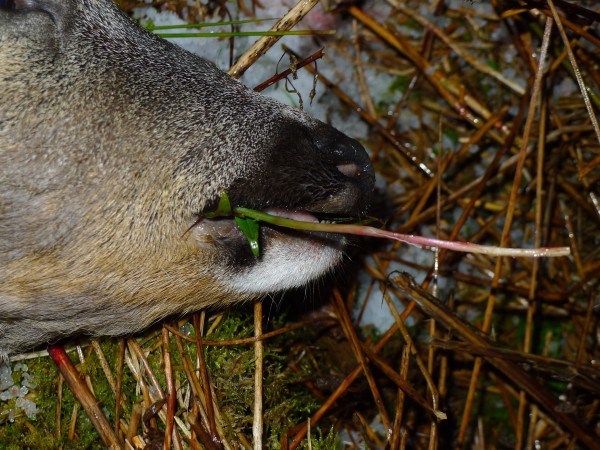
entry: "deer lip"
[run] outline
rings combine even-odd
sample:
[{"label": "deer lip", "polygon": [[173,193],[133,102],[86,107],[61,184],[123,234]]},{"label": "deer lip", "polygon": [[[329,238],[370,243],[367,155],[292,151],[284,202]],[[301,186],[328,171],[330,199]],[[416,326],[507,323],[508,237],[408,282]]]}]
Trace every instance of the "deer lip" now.
[{"label": "deer lip", "polygon": [[[215,244],[228,246],[236,242],[241,242],[243,246],[247,246],[247,240],[242,231],[231,217],[221,217],[212,219],[204,218],[197,221],[192,227],[193,234],[198,243],[202,246],[208,245],[211,246]],[[261,222],[260,230],[263,238],[268,246],[268,240],[278,235],[286,235],[304,239],[317,239],[332,243],[337,242],[338,244],[344,240],[342,236],[336,233],[327,233],[280,227],[279,226]],[[295,209],[271,208],[266,208],[260,211],[278,217],[309,223],[319,223],[319,219],[313,214],[305,210]]]},{"label": "deer lip", "polygon": [[[208,240],[229,237],[237,234],[241,236],[241,232],[232,217],[219,217],[215,218],[202,218],[195,223],[191,228],[199,235],[207,236]],[[319,222],[318,218],[314,215],[304,210],[290,210],[278,208],[269,208],[261,211],[270,215],[302,222],[315,223]],[[267,223],[260,223],[266,227],[272,227]]]},{"label": "deer lip", "polygon": [[275,216],[298,221],[303,222],[314,223],[318,223],[319,221],[316,216],[307,211],[303,210],[289,210],[277,208],[270,208],[263,211],[266,213]]}]

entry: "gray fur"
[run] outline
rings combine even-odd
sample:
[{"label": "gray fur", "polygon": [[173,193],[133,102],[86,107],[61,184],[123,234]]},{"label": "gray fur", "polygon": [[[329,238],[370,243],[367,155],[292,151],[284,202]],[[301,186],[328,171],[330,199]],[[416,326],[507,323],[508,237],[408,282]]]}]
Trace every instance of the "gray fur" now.
[{"label": "gray fur", "polygon": [[[225,224],[203,221],[191,228],[201,212],[213,207],[222,191],[228,192],[234,204],[257,208],[276,208],[342,214],[359,214],[373,185],[373,173],[363,149],[354,141],[301,112],[253,92],[217,69],[214,65],[136,27],[109,0],[15,0],[11,6],[0,3],[0,81],[0,354],[13,353],[72,334],[117,335],[133,333],[171,314],[184,313],[208,306],[249,299],[263,294],[304,284],[336,265],[344,241],[340,238],[263,229],[261,257],[253,258],[238,231]],[[336,166],[349,161],[357,165],[355,177],[342,174]],[[288,261],[294,261],[298,270],[281,269]]]}]

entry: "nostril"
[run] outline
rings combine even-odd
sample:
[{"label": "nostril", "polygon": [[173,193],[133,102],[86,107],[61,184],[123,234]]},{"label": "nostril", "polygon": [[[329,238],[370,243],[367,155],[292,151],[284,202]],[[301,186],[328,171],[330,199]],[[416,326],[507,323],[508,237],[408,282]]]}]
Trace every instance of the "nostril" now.
[{"label": "nostril", "polygon": [[336,165],[337,169],[345,176],[354,178],[355,177],[359,177],[361,173],[361,170],[357,164],[352,162],[345,162]]},{"label": "nostril", "polygon": [[357,141],[345,135],[339,131],[323,124],[321,129],[317,133],[313,133],[311,137],[316,148],[322,152],[324,159],[334,166],[344,176],[352,180],[353,183],[358,183],[359,188],[366,192],[370,192],[373,187],[375,177],[369,156],[363,146]]}]

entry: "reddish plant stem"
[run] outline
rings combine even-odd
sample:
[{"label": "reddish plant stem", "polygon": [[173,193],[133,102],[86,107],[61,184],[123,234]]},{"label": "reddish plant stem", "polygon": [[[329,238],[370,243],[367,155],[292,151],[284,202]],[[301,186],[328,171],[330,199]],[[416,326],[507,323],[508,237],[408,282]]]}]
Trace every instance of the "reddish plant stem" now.
[{"label": "reddish plant stem", "polygon": [[50,345],[48,348],[48,353],[55,363],[59,371],[64,378],[75,397],[87,414],[94,425],[106,447],[112,449],[119,449],[123,448],[102,410],[99,405],[97,400],[91,392],[72,363],[67,354],[62,346]]}]

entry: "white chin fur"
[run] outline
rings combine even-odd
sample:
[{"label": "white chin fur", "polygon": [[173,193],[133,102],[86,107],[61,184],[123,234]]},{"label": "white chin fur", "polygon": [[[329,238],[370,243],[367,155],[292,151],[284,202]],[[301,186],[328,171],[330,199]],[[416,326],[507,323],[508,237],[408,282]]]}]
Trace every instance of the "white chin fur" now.
[{"label": "white chin fur", "polygon": [[227,281],[228,287],[235,292],[249,294],[266,294],[302,286],[309,282],[319,278],[334,268],[341,259],[345,242],[344,238],[333,238],[327,241],[329,245],[323,243],[323,241],[309,238],[289,237],[271,239],[261,260],[246,270],[231,275]]}]

